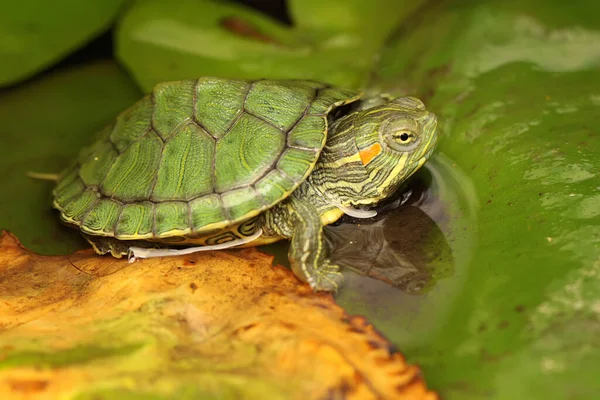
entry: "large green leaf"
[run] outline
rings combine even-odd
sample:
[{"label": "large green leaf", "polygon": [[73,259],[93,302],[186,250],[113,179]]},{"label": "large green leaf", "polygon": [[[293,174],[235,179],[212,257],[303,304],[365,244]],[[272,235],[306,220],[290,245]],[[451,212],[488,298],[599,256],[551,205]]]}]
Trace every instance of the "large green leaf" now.
[{"label": "large green leaf", "polygon": [[[407,354],[409,360],[421,364],[431,385],[449,399],[595,398],[600,388],[597,377],[600,372],[600,206],[598,118],[600,114],[600,10],[597,2],[482,1],[436,2],[412,15],[388,43],[370,86],[420,96],[440,118],[443,136],[436,156],[426,167],[433,180],[427,197],[436,201],[436,209],[426,202],[422,210],[437,222],[453,252],[424,295],[407,294],[372,279],[360,279],[350,274],[338,300],[351,313],[363,313]],[[210,74],[241,77],[311,77],[351,86],[363,86],[379,43],[365,51],[354,38],[347,45],[342,39],[366,35],[366,27],[381,23],[375,36],[380,37],[397,21],[404,20],[404,9],[390,6],[388,16],[375,21],[364,8],[364,22],[332,12],[337,2],[323,9],[337,18],[326,17],[312,1],[290,4],[296,27],[285,27],[237,5],[204,1],[168,3],[149,0],[137,3],[123,20],[119,34],[119,55],[146,90],[158,80]],[[60,230],[49,205],[50,184],[24,178],[25,170],[56,172],[92,133],[138,95],[116,68],[104,65],[52,77],[0,96],[1,135],[0,164],[3,168],[0,226],[9,228],[36,251],[69,250],[77,246],[76,237]],[[234,16],[243,26],[219,28],[222,18]],[[341,39],[329,43],[327,35]]]},{"label": "large green leaf", "polygon": [[[598,135],[600,108],[600,12],[597,2],[575,2],[567,6],[546,2],[472,2],[456,5],[446,2],[426,9],[416,23],[407,25],[386,49],[379,69],[377,86],[417,94],[441,117],[443,135],[437,157],[430,165],[437,173],[434,191],[446,205],[447,215],[439,222],[454,250],[455,272],[451,278],[440,280],[427,296],[417,297],[380,289],[378,285],[350,280],[356,291],[346,290],[339,301],[353,312],[363,312],[422,367],[431,383],[447,399],[538,399],[596,398],[600,388],[600,186],[600,143]],[[435,189],[437,184],[446,185],[446,190]]]},{"label": "large green leaf", "polygon": [[362,42],[365,47],[377,48],[389,33],[391,29],[395,28],[399,22],[404,20],[417,8],[425,2],[424,0],[413,1],[381,0],[366,2],[362,0],[330,0],[326,2],[319,0],[289,0],[288,4],[294,25],[299,30],[308,35],[337,43],[321,43],[327,47],[339,46],[342,42],[358,44]]},{"label": "large green leaf", "polygon": [[108,27],[125,0],[84,1],[74,0],[43,1],[39,0],[3,1],[0,14],[0,61],[0,86],[11,84],[26,78],[57,61]]},{"label": "large green leaf", "polygon": [[[237,78],[296,78],[321,80],[348,87],[358,87],[363,83],[384,38],[398,21],[422,1],[400,1],[378,0],[373,2],[347,1],[316,2],[294,1],[290,2],[293,19],[296,25],[289,27],[268,18],[260,13],[234,3],[209,0],[188,1],[184,0],[146,0],[135,2],[121,21],[117,35],[117,54],[146,92],[157,82],[209,75]],[[391,8],[394,13],[384,13]]]},{"label": "large green leaf", "polygon": [[93,134],[111,120],[119,111],[128,106],[140,96],[136,87],[114,63],[103,62],[73,70],[61,71],[19,87],[0,93],[0,135],[2,142],[0,149],[0,185],[2,194],[0,198],[0,229],[7,229],[16,234],[27,247],[37,252],[44,253],[69,252],[82,245],[79,236],[60,226],[57,214],[52,210],[50,192],[54,182],[35,180],[25,176],[28,171],[44,173],[59,173],[83,145],[88,143]]}]

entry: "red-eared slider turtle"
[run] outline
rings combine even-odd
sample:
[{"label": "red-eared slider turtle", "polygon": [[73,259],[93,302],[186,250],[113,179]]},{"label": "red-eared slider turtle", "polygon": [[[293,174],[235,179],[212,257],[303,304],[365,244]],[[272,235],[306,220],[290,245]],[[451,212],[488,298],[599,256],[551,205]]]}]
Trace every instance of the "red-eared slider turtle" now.
[{"label": "red-eared slider turtle", "polygon": [[342,279],[337,266],[330,263],[322,231],[323,226],[336,220],[345,212],[368,208],[389,196],[429,158],[436,144],[436,119],[419,100],[410,97],[393,99],[382,96],[362,100],[359,93],[316,82],[295,80],[276,81],[272,80],[246,81],[205,77],[200,79],[161,83],[147,96],[117,117],[116,122],[103,130],[95,143],[81,151],[75,163],[62,174],[54,191],[54,205],[66,223],[77,226],[99,254],[110,253],[117,258],[127,254],[139,258],[185,253],[199,250],[270,243],[283,238],[291,240],[289,260],[296,275],[317,290],[336,290]]}]

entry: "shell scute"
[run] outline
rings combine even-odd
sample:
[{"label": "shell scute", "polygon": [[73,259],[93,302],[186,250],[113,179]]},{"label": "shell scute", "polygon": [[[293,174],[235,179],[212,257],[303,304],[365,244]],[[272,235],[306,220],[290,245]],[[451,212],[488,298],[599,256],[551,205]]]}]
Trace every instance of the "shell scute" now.
[{"label": "shell scute", "polygon": [[220,196],[216,194],[205,196],[193,200],[189,203],[190,205],[192,224],[192,232],[201,231],[209,228],[208,227],[228,221],[228,218],[223,208],[223,205]]},{"label": "shell scute", "polygon": [[75,197],[69,202],[65,205],[62,211],[62,216],[65,221],[70,222],[80,222],[84,218],[94,205],[99,199],[99,194],[95,191],[90,189],[86,189],[81,195]]},{"label": "shell scute", "polygon": [[153,91],[153,100],[154,104],[152,116],[152,127],[163,140],[167,140],[182,127],[188,123],[193,117],[195,90],[195,81],[187,81],[167,82],[156,85]]},{"label": "shell scute", "polygon": [[132,144],[121,154],[116,158],[103,182],[101,186],[101,190],[104,195],[115,198],[126,202],[147,200],[152,192],[152,187],[157,175],[162,151],[162,141],[151,131],[142,138]]},{"label": "shell scute", "polygon": [[196,197],[213,192],[213,162],[215,154],[215,141],[207,132],[194,123],[190,123],[173,135],[170,140],[165,143],[159,168],[151,199],[156,202],[172,200],[178,200],[187,201]]},{"label": "shell scute", "polygon": [[122,209],[120,216],[115,229],[115,238],[121,239],[152,237],[153,233],[154,217],[154,204],[150,202],[140,202],[136,203],[125,204]]},{"label": "shell scute", "polygon": [[261,195],[252,187],[248,186],[223,193],[221,197],[223,205],[231,221],[237,221],[249,214],[254,214],[264,206]]},{"label": "shell scute", "polygon": [[310,169],[313,164],[316,157],[314,151],[302,149],[287,148],[277,163],[277,168],[288,176],[294,178],[301,176],[303,171]]},{"label": "shell scute", "polygon": [[217,142],[215,160],[215,192],[222,193],[249,184],[253,183],[271,168],[283,150],[286,140],[284,133],[272,126],[249,114],[244,114],[224,137]]},{"label": "shell scute", "polygon": [[237,117],[241,114],[244,107],[245,98],[250,88],[250,83],[245,81],[231,80],[216,78],[200,78],[196,86],[196,101],[194,111],[196,121],[202,126],[216,139],[223,137]]},{"label": "shell scute", "polygon": [[117,152],[113,145],[108,141],[100,141],[91,146],[88,153],[86,161],[82,163],[79,172],[80,177],[86,186],[96,186],[100,185],[118,156]]},{"label": "shell scute", "polygon": [[91,145],[86,146],[78,153],[77,160],[78,164],[83,164],[92,156],[94,152],[97,152],[97,148],[98,144],[103,143],[107,143],[114,147],[114,145],[108,140],[110,135],[113,131],[115,124],[114,123],[104,127],[104,128],[95,135],[94,140]]},{"label": "shell scute", "polygon": [[87,189],[79,177],[77,166],[73,166],[67,170],[62,179],[53,191],[55,205],[62,205],[63,207],[76,197],[82,194]]},{"label": "shell scute", "polygon": [[325,118],[321,116],[306,116],[293,128],[288,137],[288,145],[294,147],[300,147],[318,150],[322,148],[326,139],[323,133],[326,131],[327,127]]},{"label": "shell scute", "polygon": [[151,127],[151,120],[153,109],[152,101],[150,96],[146,96],[131,107],[123,112],[117,117],[115,125],[109,137],[111,141],[119,152],[123,152],[131,144],[139,139],[149,131]]},{"label": "shell scute", "polygon": [[277,170],[272,170],[254,185],[257,192],[261,193],[265,203],[272,204],[276,202],[290,192],[294,186],[294,181],[290,179],[279,171]]},{"label": "shell scute", "polygon": [[180,202],[170,201],[156,204],[154,211],[155,211],[155,221],[154,232],[157,237],[181,235],[184,231],[188,231],[190,226],[189,217],[189,208],[187,202]]},{"label": "shell scute", "polygon": [[82,222],[81,228],[83,232],[94,234],[100,233],[104,235],[109,235],[114,234],[114,231],[122,204],[105,198],[98,201],[87,214],[85,218]]},{"label": "shell scute", "polygon": [[288,131],[304,114],[307,107],[315,96],[315,89],[305,86],[301,82],[288,81],[285,83],[273,81],[259,81],[254,83],[247,96],[245,106],[246,110],[256,116],[259,116],[266,121],[284,131]]}]

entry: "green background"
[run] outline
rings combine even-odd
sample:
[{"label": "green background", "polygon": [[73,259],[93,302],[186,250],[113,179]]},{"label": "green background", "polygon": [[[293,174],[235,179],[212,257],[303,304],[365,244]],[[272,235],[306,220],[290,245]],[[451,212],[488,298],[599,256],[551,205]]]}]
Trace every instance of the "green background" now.
[{"label": "green background", "polygon": [[[12,2],[0,18],[0,81],[5,87],[0,93],[0,227],[13,231],[27,247],[41,253],[66,253],[85,246],[76,233],[62,227],[50,207],[51,183],[26,178],[26,171],[57,172],[106,123],[159,81],[208,75],[245,78],[311,78],[349,87],[419,96],[440,118],[442,136],[436,156],[427,166],[433,179],[431,192],[443,207],[443,218],[433,216],[452,250],[452,263],[425,294],[407,294],[380,282],[350,274],[338,301],[348,312],[364,314],[412,361],[422,366],[428,385],[447,399],[593,399],[600,390],[600,140],[600,3],[593,1],[548,2],[542,1],[327,1],[288,1],[291,26],[236,3],[209,1],[72,2],[45,11],[43,1]],[[109,27],[115,43],[114,60],[67,64],[31,78]],[[233,19],[253,28],[246,36],[224,28],[223,21]]]}]

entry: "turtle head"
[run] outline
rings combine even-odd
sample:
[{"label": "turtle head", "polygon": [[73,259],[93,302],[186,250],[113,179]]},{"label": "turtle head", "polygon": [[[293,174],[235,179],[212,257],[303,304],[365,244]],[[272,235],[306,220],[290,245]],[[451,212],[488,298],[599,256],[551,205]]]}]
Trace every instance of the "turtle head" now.
[{"label": "turtle head", "polygon": [[374,204],[389,196],[409,177],[424,164],[433,152],[437,141],[437,120],[434,114],[426,110],[425,106],[420,100],[410,97],[404,97],[395,99],[387,103],[358,112],[354,120],[354,135],[357,148],[360,159],[371,181],[365,188],[357,204]]}]

